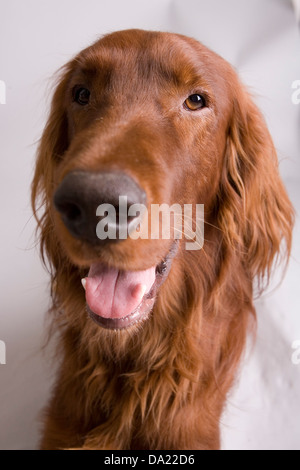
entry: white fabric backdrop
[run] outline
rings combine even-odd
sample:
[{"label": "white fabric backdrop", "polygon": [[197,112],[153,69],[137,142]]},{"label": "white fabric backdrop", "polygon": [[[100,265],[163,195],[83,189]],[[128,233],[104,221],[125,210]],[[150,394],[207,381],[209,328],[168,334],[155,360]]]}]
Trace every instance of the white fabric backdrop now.
[{"label": "white fabric backdrop", "polygon": [[[299,210],[300,201],[300,105],[292,102],[292,83],[300,79],[300,44],[293,4],[300,1],[278,0],[107,0],[87,0],[83,3],[76,0],[0,0],[0,79],[6,83],[6,104],[0,104],[0,149],[1,279],[0,339],[6,343],[6,365],[0,364],[0,449],[33,449],[37,447],[40,424],[38,413],[48,398],[55,367],[50,365],[48,352],[42,354],[41,347],[44,337],[44,317],[49,304],[48,277],[41,265],[37,251],[34,247],[34,222],[31,215],[29,192],[37,141],[43,128],[51,94],[51,77],[56,70],[78,51],[106,32],[134,27],[177,32],[193,36],[218,52],[235,66],[256,97],[256,101],[265,114],[281,160],[281,171],[292,200]],[[285,280],[278,290],[265,295],[257,302],[258,318],[258,336],[256,346],[247,353],[236,388],[231,395],[228,408],[222,419],[223,449],[300,449],[300,399],[300,366],[292,363],[292,342],[300,340],[299,291],[300,266],[299,221],[297,220],[294,239],[293,257]]]}]

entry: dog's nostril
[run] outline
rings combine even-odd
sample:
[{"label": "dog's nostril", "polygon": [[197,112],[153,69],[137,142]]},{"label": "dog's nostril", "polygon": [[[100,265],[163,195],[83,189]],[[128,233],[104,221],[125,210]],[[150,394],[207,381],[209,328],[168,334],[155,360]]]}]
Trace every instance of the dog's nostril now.
[{"label": "dog's nostril", "polygon": [[59,212],[70,221],[75,221],[81,219],[82,215],[82,212],[80,208],[77,204],[70,202],[68,203],[57,204],[56,207]]}]

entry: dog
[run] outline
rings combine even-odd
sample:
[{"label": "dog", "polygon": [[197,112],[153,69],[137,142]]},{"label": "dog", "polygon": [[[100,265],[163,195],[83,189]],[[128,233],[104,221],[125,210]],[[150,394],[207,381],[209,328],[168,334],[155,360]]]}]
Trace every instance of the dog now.
[{"label": "dog", "polygon": [[[32,187],[32,206],[37,219],[43,260],[50,265],[52,302],[51,317],[59,336],[58,353],[60,365],[52,396],[45,412],[40,449],[126,449],[211,450],[220,449],[220,419],[244,349],[247,335],[255,330],[256,316],[253,301],[255,285],[261,293],[268,283],[275,260],[287,263],[291,249],[294,212],[280,176],[275,148],[263,117],[231,65],[196,40],[177,34],[138,30],[126,30],[106,35],[81,52],[63,67],[53,98],[49,117],[40,142]],[[184,238],[174,230],[171,237],[133,237],[145,222],[135,214],[121,221],[121,197],[125,197],[125,209],[137,205],[148,209],[156,205],[204,205],[204,243],[202,249],[186,249]],[[109,212],[98,214],[96,209],[104,203],[115,210],[116,220],[108,219],[107,228],[117,236],[101,240],[97,235],[97,226]],[[191,224],[194,230],[198,223],[193,212]]]}]

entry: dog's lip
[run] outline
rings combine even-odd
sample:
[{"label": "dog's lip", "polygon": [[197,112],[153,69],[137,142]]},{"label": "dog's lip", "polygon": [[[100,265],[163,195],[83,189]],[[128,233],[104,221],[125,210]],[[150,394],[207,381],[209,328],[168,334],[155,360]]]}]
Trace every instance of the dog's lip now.
[{"label": "dog's lip", "polygon": [[151,298],[146,298],[146,296],[136,310],[129,315],[122,318],[105,318],[100,316],[96,314],[90,309],[87,304],[86,307],[89,317],[96,323],[100,326],[106,329],[117,330],[126,329],[130,327],[147,319],[154,305],[155,297]]},{"label": "dog's lip", "polygon": [[93,312],[87,303],[86,308],[89,317],[97,324],[103,328],[113,330],[120,330],[128,328],[144,321],[149,317],[154,306],[157,295],[160,288],[167,278],[169,274],[172,264],[172,262],[178,251],[178,239],[172,245],[167,255],[156,268],[155,275],[155,280],[149,292],[145,294],[140,303],[135,310],[128,315],[120,318],[105,318]]}]

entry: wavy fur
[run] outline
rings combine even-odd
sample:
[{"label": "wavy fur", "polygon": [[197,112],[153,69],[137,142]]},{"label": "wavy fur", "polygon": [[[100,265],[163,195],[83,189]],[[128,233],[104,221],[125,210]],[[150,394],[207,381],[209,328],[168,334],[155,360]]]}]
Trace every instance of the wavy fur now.
[{"label": "wavy fur", "polygon": [[[45,414],[45,427],[41,443],[41,449],[72,448],[95,449],[216,449],[220,448],[219,421],[244,348],[247,334],[255,325],[255,312],[253,304],[253,282],[258,278],[262,289],[281,250],[284,263],[289,259],[293,221],[293,210],[280,177],[275,149],[263,118],[231,67],[219,57],[192,39],[177,35],[132,30],[106,36],[79,55],[63,68],[53,99],[49,118],[40,143],[32,189],[33,211],[37,216],[43,260],[50,263],[53,305],[51,316],[59,333],[60,368],[53,395]],[[73,168],[96,169],[95,154],[100,155],[98,139],[107,150],[96,158],[104,160],[111,144],[110,136],[121,145],[123,154],[130,148],[139,148],[149,165],[160,155],[152,173],[138,169],[128,158],[126,166],[163,201],[174,196],[180,202],[206,203],[206,227],[204,250],[186,252],[182,243],[168,279],[161,288],[150,320],[124,331],[104,331],[86,317],[84,292],[80,289],[80,279],[85,275],[90,254],[87,248],[76,244],[56,220],[52,202],[53,193],[64,175]],[[112,61],[111,70],[118,72],[118,58],[124,57],[121,77],[109,90],[116,95],[121,87],[124,94],[114,101],[114,107],[122,107],[122,113],[104,107],[101,112],[103,130],[97,131],[98,122],[93,114],[84,126],[72,130],[73,114],[66,98],[72,77],[87,64],[103,64]],[[190,116],[178,118],[170,105],[166,112],[163,66],[168,68],[169,76],[178,63],[176,83],[167,88],[171,97],[182,95],[182,84],[191,73],[206,76],[213,112],[195,123]],[[133,250],[126,241],[119,251],[104,254],[106,261],[130,269],[147,255],[151,241]],[[165,116],[150,104],[146,113],[132,101],[132,110],[124,107],[125,94],[135,96],[136,89],[126,75],[140,74],[139,97],[147,89],[148,96],[155,92]],[[164,166],[161,162],[168,158],[171,152],[178,163],[170,165],[163,185]],[[100,80],[90,72],[90,81],[100,88]],[[120,150],[117,146],[112,159],[118,164]],[[122,128],[136,130],[121,135]],[[219,94],[214,91],[215,81],[220,89]],[[134,62],[138,50],[143,52]],[[159,66],[154,64],[162,58]]]}]

